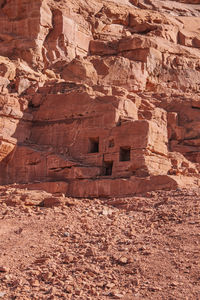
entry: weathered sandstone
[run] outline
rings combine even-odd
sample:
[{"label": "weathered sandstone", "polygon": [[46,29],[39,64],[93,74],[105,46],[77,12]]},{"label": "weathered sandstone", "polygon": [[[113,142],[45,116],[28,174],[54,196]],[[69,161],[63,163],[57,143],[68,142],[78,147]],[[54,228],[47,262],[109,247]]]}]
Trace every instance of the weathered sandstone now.
[{"label": "weathered sandstone", "polygon": [[94,197],[125,196],[158,189],[172,189],[186,185],[195,187],[199,185],[200,159],[200,61],[200,1],[167,1],[155,0],[107,1],[93,0],[63,1],[44,0],[32,1],[8,0],[0,2],[0,184],[11,184],[16,183],[31,188],[44,189],[52,193],[60,193],[77,197]]}]

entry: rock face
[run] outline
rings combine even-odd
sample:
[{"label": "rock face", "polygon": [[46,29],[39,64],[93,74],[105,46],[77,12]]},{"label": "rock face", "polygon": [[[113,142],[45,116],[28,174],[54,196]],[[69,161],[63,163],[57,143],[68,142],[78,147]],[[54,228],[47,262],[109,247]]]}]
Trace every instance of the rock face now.
[{"label": "rock face", "polygon": [[146,1],[102,1],[98,0],[58,1],[48,0],[32,1],[8,0],[0,2],[0,109],[0,184],[9,184],[16,183],[44,189],[48,191],[78,197],[93,197],[124,196],[159,189],[173,189],[179,186],[199,186],[200,155],[200,1],[162,1],[158,0]]}]

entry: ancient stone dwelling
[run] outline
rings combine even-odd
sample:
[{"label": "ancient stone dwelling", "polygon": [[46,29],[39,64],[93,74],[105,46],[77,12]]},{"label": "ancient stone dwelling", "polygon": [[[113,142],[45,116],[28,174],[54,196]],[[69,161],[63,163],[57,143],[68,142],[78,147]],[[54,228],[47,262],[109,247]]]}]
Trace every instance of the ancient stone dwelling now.
[{"label": "ancient stone dwelling", "polygon": [[200,121],[200,38],[200,4],[196,1],[118,1],[79,0],[75,2],[66,0],[58,1],[44,0],[32,1],[11,0],[4,2],[0,0],[0,94],[0,184],[17,184],[31,188],[44,189],[54,193],[62,193],[76,197],[93,197],[124,196],[156,189],[171,189],[180,186],[199,187],[200,155],[200,139],[199,135]]}]

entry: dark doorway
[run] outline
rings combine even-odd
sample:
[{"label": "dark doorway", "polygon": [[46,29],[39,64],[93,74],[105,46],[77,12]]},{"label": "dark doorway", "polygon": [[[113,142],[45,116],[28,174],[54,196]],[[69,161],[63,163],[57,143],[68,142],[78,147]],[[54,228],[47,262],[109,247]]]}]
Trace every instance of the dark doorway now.
[{"label": "dark doorway", "polygon": [[107,161],[109,162],[104,162],[104,175],[107,176],[111,176],[112,174],[113,165],[113,161]]},{"label": "dark doorway", "polygon": [[99,151],[99,137],[95,138],[89,138],[89,153],[98,153]]},{"label": "dark doorway", "polygon": [[130,152],[131,148],[129,147],[120,147],[120,151],[119,158],[120,161],[130,161]]}]

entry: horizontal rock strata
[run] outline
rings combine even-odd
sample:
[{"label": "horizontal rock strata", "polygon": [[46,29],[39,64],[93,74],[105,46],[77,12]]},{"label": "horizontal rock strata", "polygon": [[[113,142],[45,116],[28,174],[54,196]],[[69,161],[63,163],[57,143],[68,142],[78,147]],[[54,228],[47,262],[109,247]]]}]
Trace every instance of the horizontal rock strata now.
[{"label": "horizontal rock strata", "polygon": [[61,193],[76,197],[96,197],[125,196],[158,189],[173,189],[186,185],[195,187],[199,186],[200,155],[200,1],[164,1],[158,0],[102,1],[98,0],[86,1],[51,0],[31,1],[8,0],[0,2],[0,184],[6,185],[16,183],[24,187],[44,189],[52,193]]}]

